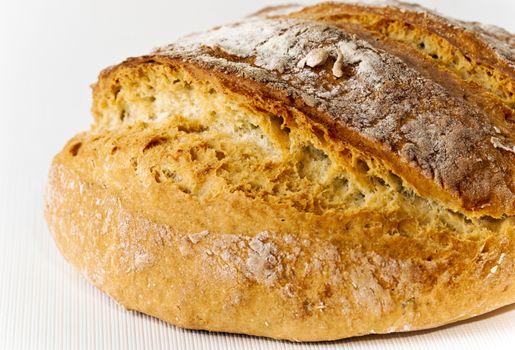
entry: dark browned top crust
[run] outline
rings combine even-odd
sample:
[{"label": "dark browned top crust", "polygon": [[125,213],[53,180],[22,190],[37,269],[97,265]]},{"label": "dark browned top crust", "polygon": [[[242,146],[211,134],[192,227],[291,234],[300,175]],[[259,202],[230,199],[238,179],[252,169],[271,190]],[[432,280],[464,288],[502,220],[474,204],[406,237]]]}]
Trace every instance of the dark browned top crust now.
[{"label": "dark browned top crust", "polygon": [[[513,110],[479,86],[460,79],[446,71],[424,61],[423,57],[408,53],[401,57],[393,45],[375,40],[363,30],[342,29],[334,19],[349,13],[374,13],[393,18],[400,18],[439,35],[473,58],[513,79],[515,75],[513,63],[513,35],[506,32],[481,29],[478,25],[450,20],[416,6],[404,4],[386,7],[327,3],[304,8],[292,14],[277,16],[284,8],[269,11],[235,24],[215,28],[207,32],[188,36],[170,45],[158,49],[149,56],[128,60],[121,65],[139,64],[146,61],[177,62],[218,77],[227,87],[254,98],[273,98],[291,104],[327,126],[335,139],[361,148],[384,159],[387,164],[421,194],[434,197],[448,207],[474,217],[485,215],[496,217],[515,215],[515,147]],[[103,72],[101,79],[108,80],[112,68]],[[470,93],[473,89],[480,90],[476,98]],[[436,72],[433,80],[428,71]]]},{"label": "dark browned top crust", "polygon": [[[514,77],[513,54],[513,36],[505,32],[481,30],[478,25],[449,20],[426,11],[420,7],[405,4],[398,7],[374,7],[343,4],[320,4],[287,16],[270,18],[254,17],[238,23],[213,29],[209,32],[191,35],[175,43],[157,50],[149,57],[126,61],[125,65],[148,60],[179,60],[222,75],[226,84],[245,93],[272,95],[296,106],[317,120],[329,125],[334,137],[379,155],[421,194],[434,196],[451,208],[464,210],[471,216],[488,215],[496,217],[515,214],[514,178],[515,152],[513,134],[513,122],[508,118],[499,119],[488,105],[481,105],[464,98],[462,94],[418,71],[416,66],[384,50],[389,48],[384,45],[379,49],[358,37],[328,23],[329,19],[315,21],[289,17],[300,17],[299,13],[335,16],[340,13],[375,13],[412,22],[445,38],[472,57]],[[310,54],[312,61],[306,64],[305,60]],[[413,54],[412,61],[422,60]],[[317,54],[322,58],[316,63]]]}]

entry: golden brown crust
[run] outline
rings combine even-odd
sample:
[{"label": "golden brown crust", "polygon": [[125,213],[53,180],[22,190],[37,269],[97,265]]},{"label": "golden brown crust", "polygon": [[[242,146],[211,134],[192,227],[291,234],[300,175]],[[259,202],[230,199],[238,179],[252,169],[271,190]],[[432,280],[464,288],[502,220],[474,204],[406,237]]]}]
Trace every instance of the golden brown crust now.
[{"label": "golden brown crust", "polygon": [[[428,328],[483,313],[515,301],[515,237],[515,160],[512,106],[501,94],[512,87],[480,80],[481,74],[465,79],[455,69],[431,63],[426,56],[400,39],[379,36],[371,27],[342,20],[342,14],[379,14],[436,33],[435,42],[443,38],[493,71],[514,78],[509,53],[493,46],[480,35],[432,15],[418,17],[407,4],[401,9],[332,4],[322,4],[285,15],[284,8],[267,10],[236,24],[217,28],[206,33],[193,35],[144,57],[131,58],[102,72],[94,88],[93,129],[75,136],[55,158],[50,173],[45,217],[61,251],[90,281],[126,307],[153,315],[181,327],[252,334],[292,340],[328,340],[363,334]],[[512,42],[500,35],[497,40]]]},{"label": "golden brown crust", "polygon": [[[329,340],[370,333],[385,333],[428,328],[477,315],[513,302],[515,297],[513,256],[515,249],[512,233],[484,236],[479,240],[460,239],[446,232],[421,232],[418,237],[408,237],[395,233],[395,222],[380,214],[364,213],[352,217],[339,215],[315,216],[284,207],[273,206],[235,192],[206,203],[155,183],[146,188],[129,188],[124,192],[111,193],[100,185],[92,174],[79,167],[67,151],[56,158],[50,173],[46,210],[46,218],[62,253],[87,279],[127,308],[150,314],[180,327],[251,334],[298,341]],[[125,175],[121,171],[113,181],[125,182]],[[354,226],[354,233],[344,234],[345,226]],[[379,222],[384,225],[369,226],[369,222]]]}]

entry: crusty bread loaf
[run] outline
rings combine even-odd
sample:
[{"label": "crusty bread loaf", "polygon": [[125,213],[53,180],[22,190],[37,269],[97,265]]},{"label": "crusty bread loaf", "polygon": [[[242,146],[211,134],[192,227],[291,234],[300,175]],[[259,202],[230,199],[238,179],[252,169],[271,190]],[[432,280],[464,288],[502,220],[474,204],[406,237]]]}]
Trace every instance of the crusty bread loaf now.
[{"label": "crusty bread loaf", "polygon": [[414,5],[401,4],[368,6],[356,4],[326,3],[314,6],[270,8],[234,24],[191,35],[146,56],[129,59],[102,72],[93,90],[94,123],[90,130],[76,135],[55,158],[50,171],[46,210],[47,221],[61,252],[88,280],[128,309],[144,312],[181,327],[243,333],[301,341],[327,340],[371,333],[383,333],[428,328],[481,314],[515,301],[515,110],[515,37],[501,29],[447,19]]}]

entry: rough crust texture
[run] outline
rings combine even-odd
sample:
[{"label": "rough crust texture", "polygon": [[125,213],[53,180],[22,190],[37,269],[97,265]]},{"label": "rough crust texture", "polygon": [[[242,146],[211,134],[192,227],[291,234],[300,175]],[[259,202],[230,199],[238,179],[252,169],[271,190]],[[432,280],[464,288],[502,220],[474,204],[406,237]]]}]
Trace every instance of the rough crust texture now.
[{"label": "rough crust texture", "polygon": [[89,131],[76,135],[55,158],[50,172],[46,210],[48,224],[63,255],[95,285],[128,308],[150,314],[182,327],[252,334],[299,341],[328,340],[358,335],[428,328],[484,313],[515,301],[514,236],[515,229],[514,36],[504,31],[444,18],[412,4],[369,5],[324,3],[316,6],[266,9],[238,23],[189,36],[145,56],[133,58],[102,72],[94,89],[93,113],[96,121]]}]

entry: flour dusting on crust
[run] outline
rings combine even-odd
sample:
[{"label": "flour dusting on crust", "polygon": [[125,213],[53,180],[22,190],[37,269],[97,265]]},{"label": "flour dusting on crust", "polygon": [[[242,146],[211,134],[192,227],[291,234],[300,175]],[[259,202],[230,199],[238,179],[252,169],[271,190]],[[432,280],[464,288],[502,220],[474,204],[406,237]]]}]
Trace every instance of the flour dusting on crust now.
[{"label": "flour dusting on crust", "polygon": [[491,137],[491,142],[495,148],[501,149],[510,152],[515,153],[515,145],[510,146],[505,144],[499,137]]},{"label": "flour dusting on crust", "polygon": [[[253,18],[246,21],[220,27],[207,32],[186,37],[178,42],[156,50],[153,54],[194,62],[206,68],[258,82],[271,89],[283,92],[293,101],[300,100],[306,105],[328,115],[341,125],[357,132],[381,148],[394,153],[405,162],[439,185],[442,189],[479,205],[487,198],[496,198],[496,205],[514,207],[513,193],[501,172],[494,170],[500,166],[498,160],[507,156],[500,153],[503,149],[492,147],[490,140],[492,128],[489,119],[482,111],[458,97],[450,95],[442,86],[425,77],[396,57],[373,47],[369,44],[328,24],[297,19],[271,19]],[[491,152],[497,152],[499,157],[492,157]],[[469,174],[475,174],[472,180]]]}]

